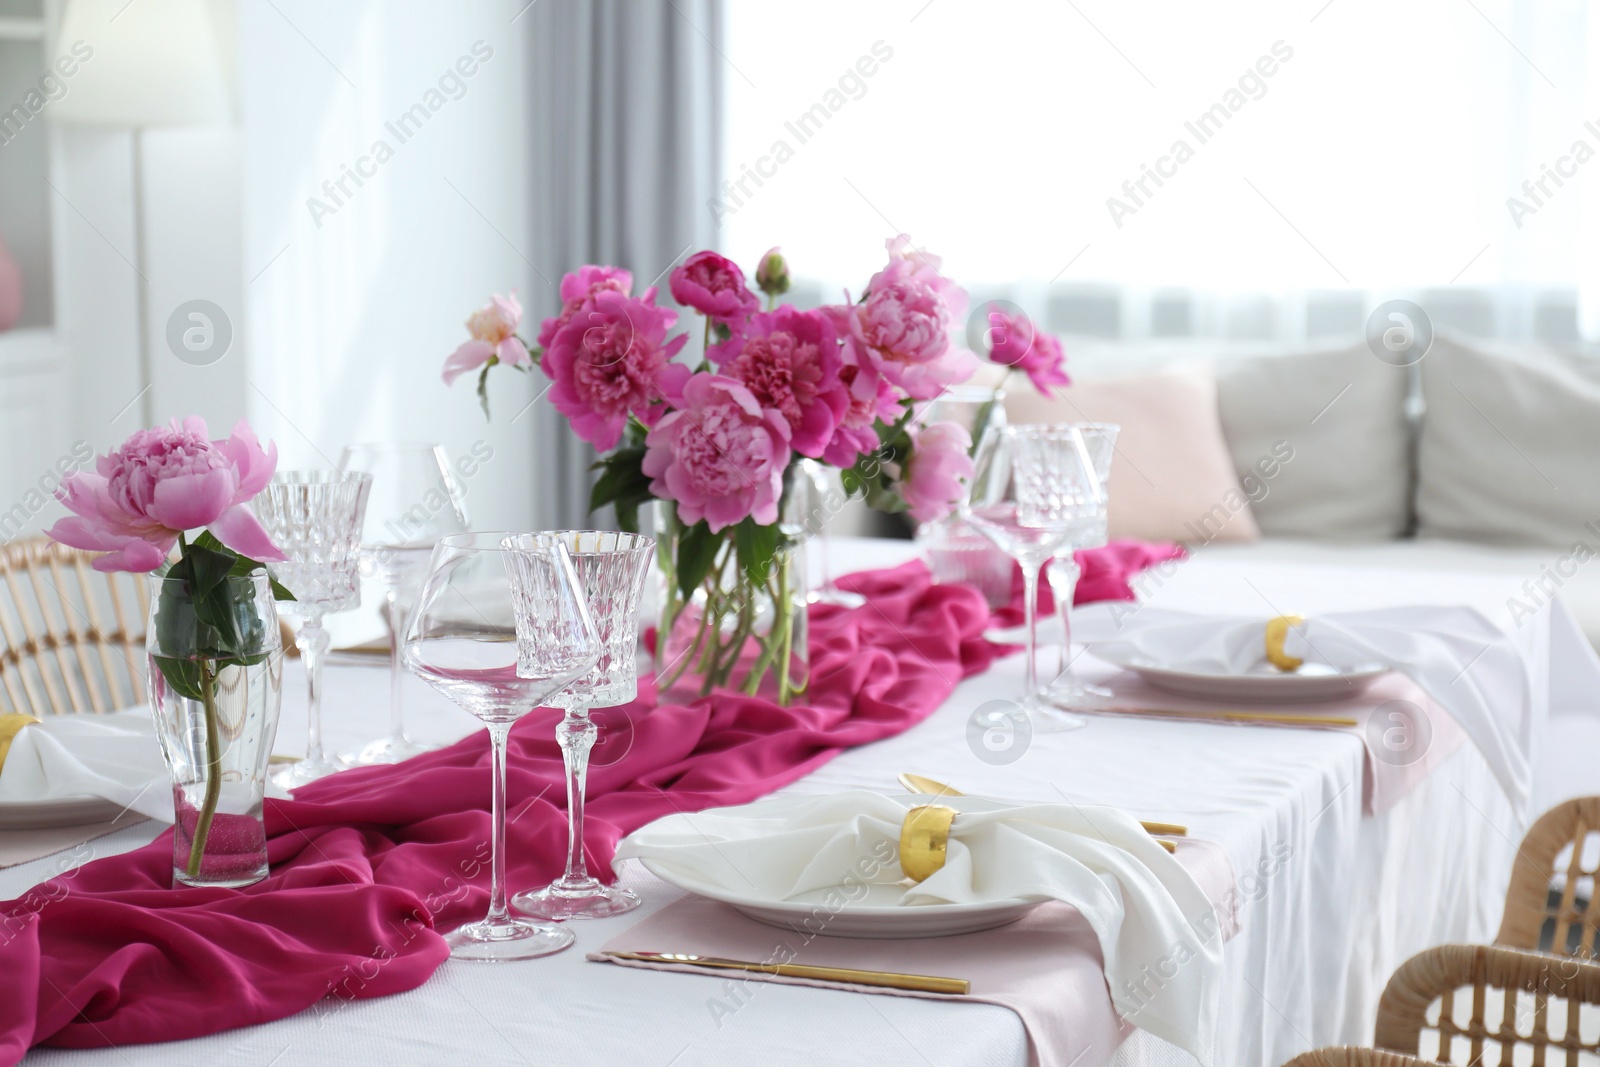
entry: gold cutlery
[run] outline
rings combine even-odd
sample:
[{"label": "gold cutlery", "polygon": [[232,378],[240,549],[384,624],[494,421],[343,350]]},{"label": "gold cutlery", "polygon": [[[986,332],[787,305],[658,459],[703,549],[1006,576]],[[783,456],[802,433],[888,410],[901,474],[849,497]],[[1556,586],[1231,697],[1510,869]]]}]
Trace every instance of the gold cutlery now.
[{"label": "gold cutlery", "polygon": [[752,962],[679,953],[603,951],[599,954],[616,959],[656,963],[668,963],[708,969],[747,971],[785,977],[802,978],[943,994],[962,995],[969,993],[971,984],[967,980],[943,977],[814,965]]},{"label": "gold cutlery", "polygon": [[[902,773],[897,776],[898,783],[910,793],[935,796],[960,796],[965,795],[953,787],[928,777],[909,773]],[[1171,836],[1180,837],[1187,836],[1188,830],[1185,826],[1160,822],[1140,821],[1143,828],[1154,837]],[[1162,846],[1170,852],[1176,852],[1175,845],[1168,841],[1161,841]]]},{"label": "gold cutlery", "polygon": [[1209,710],[1205,711],[1127,706],[1076,707],[1067,710],[1086,714],[1141,715],[1145,717],[1235,723],[1252,723],[1313,728],[1353,728],[1359,725],[1356,719],[1348,717],[1323,716],[1230,710]]}]

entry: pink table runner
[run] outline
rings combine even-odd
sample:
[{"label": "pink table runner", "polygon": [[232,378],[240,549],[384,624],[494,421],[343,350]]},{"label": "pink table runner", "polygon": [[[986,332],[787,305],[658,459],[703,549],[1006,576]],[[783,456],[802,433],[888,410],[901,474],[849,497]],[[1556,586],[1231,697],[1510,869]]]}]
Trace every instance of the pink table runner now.
[{"label": "pink table runner", "polygon": [[[1134,1028],[1115,1011],[1107,986],[1100,946],[1091,927],[1072,906],[1050,901],[1013,925],[971,934],[912,940],[876,940],[813,935],[761,925],[721,903],[690,895],[668,905],[603,945],[605,951],[686,953],[759,962],[786,962],[962,978],[972,982],[969,995],[955,996],[727,971],[710,972],[680,965],[619,961],[591,953],[592,960],[713,977],[720,982],[740,978],[756,983],[711,996],[711,1011],[733,1014],[759,992],[761,982],[813,985],[865,993],[999,1004],[1016,1012],[1027,1030],[1032,1067],[1068,1067],[1094,1048],[1102,1061]],[[1235,876],[1225,850],[1211,842],[1179,840],[1177,856],[1212,902],[1216,925],[1225,941],[1238,932]],[[1162,979],[1153,972],[1145,976],[1151,996],[1157,995]],[[1179,965],[1175,958],[1156,963]]]}]

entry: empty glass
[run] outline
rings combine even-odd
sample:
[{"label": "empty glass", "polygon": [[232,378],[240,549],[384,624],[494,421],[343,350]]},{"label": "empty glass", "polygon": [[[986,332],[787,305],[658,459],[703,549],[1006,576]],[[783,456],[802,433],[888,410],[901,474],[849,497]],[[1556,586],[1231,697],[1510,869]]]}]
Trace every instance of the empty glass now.
[{"label": "empty glass", "polygon": [[589,758],[598,730],[589,717],[590,708],[624,705],[636,697],[640,601],[655,552],[655,540],[641,535],[606,531],[562,531],[521,535],[511,540],[514,546],[548,553],[558,544],[568,553],[587,601],[601,651],[593,669],[564,688],[547,702],[566,711],[555,731],[566,766],[570,846],[564,875],[543,889],[518,893],[511,903],[527,914],[553,919],[603,918],[637,908],[641,900],[628,890],[602,883],[587,872],[583,843],[584,799]]},{"label": "empty glass", "polygon": [[371,473],[372,483],[361,539],[363,571],[384,584],[386,601],[385,618],[391,641],[390,723],[389,735],[341,757],[348,764],[394,764],[439,746],[416,741],[405,734],[402,701],[403,666],[400,651],[400,637],[405,631],[405,613],[428,566],[431,552],[441,537],[467,531],[468,524],[462,488],[442,446],[429,443],[381,442],[347,446],[341,457],[339,469]]},{"label": "empty glass", "polygon": [[408,669],[487,724],[492,750],[490,902],[486,918],[459,928],[446,937],[454,958],[499,961],[533,958],[559,951],[575,941],[571,931],[555,924],[510,915],[505,891],[506,745],[511,724],[590,671],[602,653],[580,584],[562,540],[525,538],[509,533],[468,533],[444,537],[436,547],[404,637],[403,656]]},{"label": "empty glass", "polygon": [[1058,706],[1069,708],[1112,697],[1111,690],[1082,681],[1073,670],[1070,616],[1080,571],[1074,557],[1076,550],[1102,546],[1106,543],[1108,484],[1119,426],[1105,423],[1074,423],[1074,427],[1081,434],[1101,490],[1097,498],[1088,493],[1080,505],[1080,516],[1068,541],[1047,566],[1046,571],[1063,632],[1058,676],[1045,688],[1045,698]]},{"label": "empty glass", "polygon": [[818,562],[817,580],[807,594],[807,602],[859,607],[866,599],[857,593],[837,588],[833,580],[831,566],[831,523],[846,501],[839,470],[812,459],[804,458],[799,462],[800,473],[808,480],[806,485],[796,487],[797,491],[805,491],[799,530],[801,537],[815,537],[814,555]]},{"label": "empty glass", "polygon": [[1081,512],[1084,493],[1097,498],[1103,496],[1081,434],[1070,423],[992,428],[985,433],[975,456],[975,470],[961,512],[964,519],[1019,563],[1023,575],[1026,639],[1025,684],[1020,703],[1026,712],[1049,711],[1056,715],[1057,729],[1083,726],[1083,719],[1058,713],[1040,697],[1036,665],[1037,639],[1036,614],[1039,573],[1044,563],[1069,542]]},{"label": "empty glass", "polygon": [[372,478],[363,472],[315,471],[278,471],[253,502],[253,510],[275,545],[288,557],[286,562],[272,564],[270,569],[297,599],[281,603],[279,610],[303,620],[295,639],[306,674],[308,690],[308,737],[306,757],[276,771],[272,780],[289,790],[344,768],[323,754],[321,704],[322,669],[330,638],[322,623],[324,616],[359,606],[359,538]]},{"label": "empty glass", "polygon": [[[977,587],[991,608],[1002,608],[1011,601],[1013,584],[1013,563],[1010,557],[955,513],[940,520],[919,525],[914,536],[936,582],[966,582]],[[968,384],[950,387],[920,410],[919,418],[924,424],[943,421],[953,422],[968,430],[975,448],[988,429],[1006,425],[1003,390]]]}]

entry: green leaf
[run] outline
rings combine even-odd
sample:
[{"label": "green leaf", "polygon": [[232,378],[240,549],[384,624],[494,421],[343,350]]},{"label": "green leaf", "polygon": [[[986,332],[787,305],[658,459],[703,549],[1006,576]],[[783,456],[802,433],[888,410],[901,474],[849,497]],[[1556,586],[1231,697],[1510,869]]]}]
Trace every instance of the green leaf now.
[{"label": "green leaf", "polygon": [[742,573],[753,583],[765,583],[780,541],[780,531],[777,525],[758,525],[748,516],[734,527],[737,562]]},{"label": "green leaf", "polygon": [[679,592],[687,600],[704,581],[710,570],[723,539],[710,531],[703,520],[685,529],[679,539],[677,565]]},{"label": "green leaf", "polygon": [[185,698],[198,701],[205,699],[201,687],[201,662],[193,659],[161,656],[151,656],[170,688]]},{"label": "green leaf", "polygon": [[240,555],[229,572],[230,577],[248,578],[258,571],[265,572],[275,601],[295,601],[296,597],[272,575],[265,563]]},{"label": "green leaf", "polygon": [[604,471],[591,489],[590,504],[591,513],[609,504],[614,508],[619,526],[627,532],[638,532],[638,507],[654,499],[650,489],[650,479],[643,473],[642,466],[645,450],[642,445],[619,449],[599,461],[591,468]]}]

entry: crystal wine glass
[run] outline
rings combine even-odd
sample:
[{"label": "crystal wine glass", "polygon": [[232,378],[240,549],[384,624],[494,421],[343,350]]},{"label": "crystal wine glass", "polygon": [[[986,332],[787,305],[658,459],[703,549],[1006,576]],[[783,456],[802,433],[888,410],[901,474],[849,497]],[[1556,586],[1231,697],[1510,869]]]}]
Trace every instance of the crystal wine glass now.
[{"label": "crystal wine glass", "polygon": [[510,915],[505,891],[506,741],[513,723],[592,670],[602,651],[571,559],[560,539],[523,539],[511,533],[467,533],[444,537],[435,548],[403,641],[403,657],[408,669],[487,724],[492,752],[490,902],[486,918],[459,928],[446,937],[455,958],[491,961],[529,959],[562,950],[576,940],[570,930],[555,924]]},{"label": "crystal wine glass", "polygon": [[964,519],[1019,563],[1023,575],[1026,640],[1025,689],[1019,702],[1026,713],[1050,712],[1060,730],[1084,725],[1083,719],[1058,712],[1040,697],[1036,665],[1037,640],[1036,613],[1040,568],[1071,539],[1079,508],[1080,488],[1088,483],[1098,488],[1081,434],[1070,423],[993,428],[986,432],[977,450],[974,473],[961,512]]},{"label": "crystal wine glass", "polygon": [[1074,554],[1077,550],[1103,546],[1107,542],[1106,528],[1109,475],[1119,426],[1107,423],[1074,423],[1082,437],[1094,475],[1102,491],[1095,495],[1085,484],[1079,506],[1080,516],[1074,526],[1074,534],[1045,568],[1063,631],[1058,675],[1045,689],[1045,698],[1059,707],[1076,707],[1098,700],[1110,699],[1113,695],[1109,689],[1083,681],[1072,668],[1071,622],[1070,617],[1080,573]]},{"label": "crystal wine glass", "polygon": [[343,450],[339,469],[369,472],[373,479],[361,540],[363,571],[385,586],[386,618],[391,640],[390,713],[389,735],[341,757],[348,764],[393,764],[439,746],[414,740],[405,734],[402,699],[403,666],[400,649],[406,611],[427,568],[432,549],[441,537],[467,531],[468,525],[463,491],[442,447],[431,443],[382,442],[354,444]]},{"label": "crystal wine glass", "polygon": [[277,472],[254,501],[253,508],[265,531],[289,559],[269,568],[297,599],[284,602],[279,609],[303,620],[295,639],[305,671],[308,689],[308,739],[306,756],[276,772],[272,780],[290,790],[344,768],[323,754],[321,704],[322,672],[330,637],[322,622],[324,616],[359,606],[359,538],[372,479],[367,473],[314,470]]},{"label": "crystal wine glass", "polygon": [[566,766],[569,825],[569,846],[565,874],[545,888],[518,893],[511,902],[522,912],[548,919],[601,918],[629,911],[641,904],[637,895],[618,886],[607,886],[587,872],[583,842],[584,798],[589,757],[598,731],[588,714],[591,708],[623,705],[636,697],[640,601],[656,547],[652,537],[608,531],[559,531],[520,535],[511,541],[516,547],[548,552],[557,544],[568,552],[589,606],[602,652],[592,671],[568,685],[548,702],[566,711],[555,731]]}]

